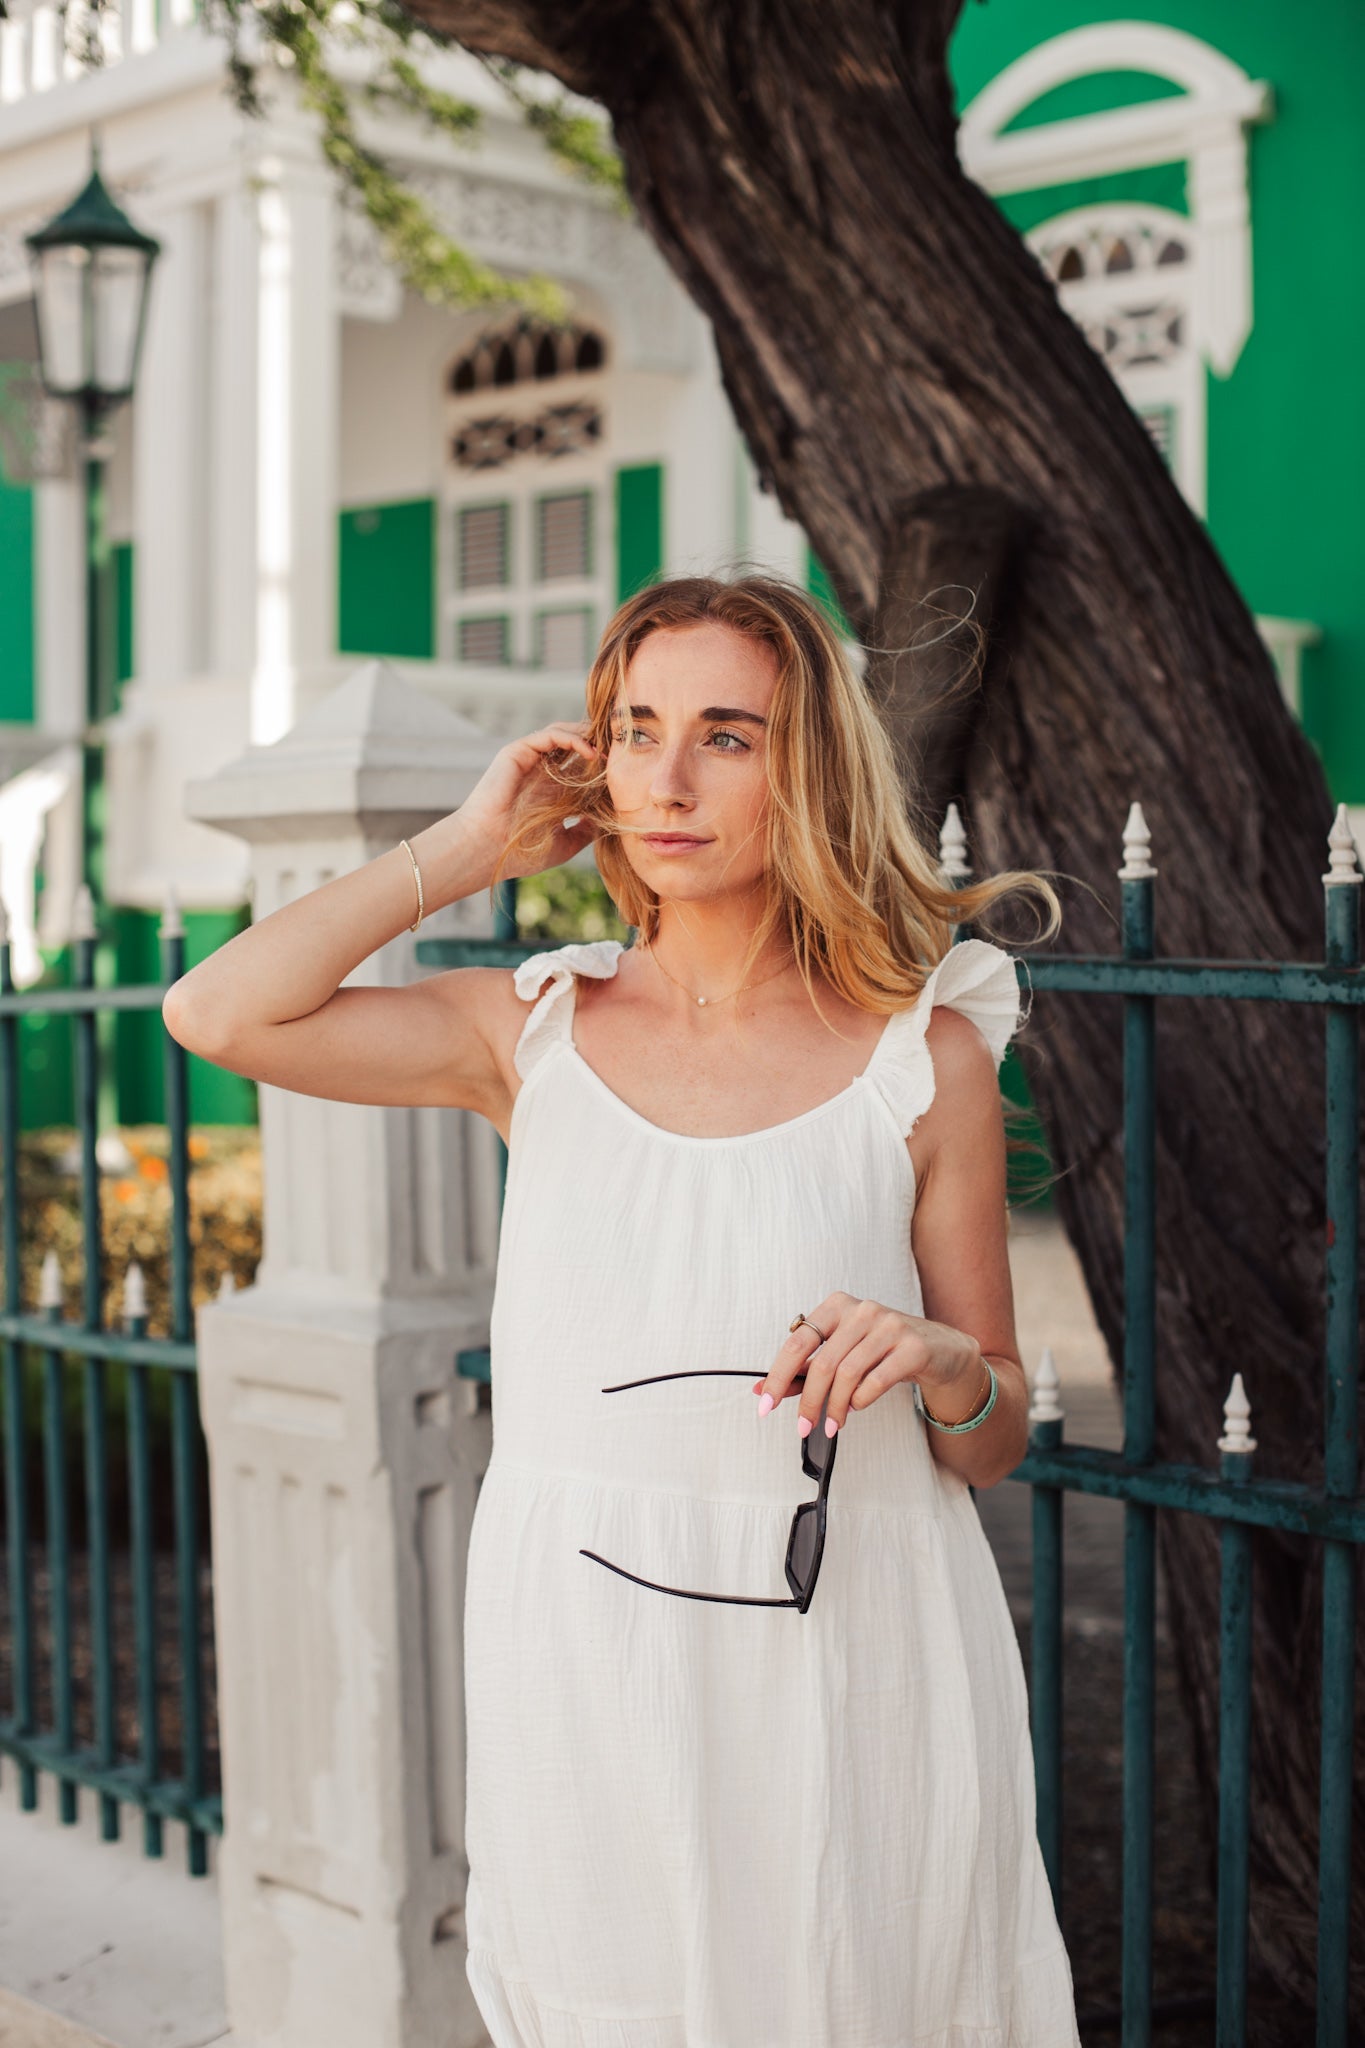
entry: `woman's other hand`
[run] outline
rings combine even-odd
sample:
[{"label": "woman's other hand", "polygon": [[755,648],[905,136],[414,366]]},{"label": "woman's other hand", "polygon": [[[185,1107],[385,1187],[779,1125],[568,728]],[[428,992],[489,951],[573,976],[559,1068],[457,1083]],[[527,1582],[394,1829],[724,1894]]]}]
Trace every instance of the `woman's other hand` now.
[{"label": "woman's other hand", "polygon": [[828,1396],[827,1434],[833,1435],[846,1421],[850,1410],[865,1408],[901,1381],[919,1382],[934,1413],[946,1423],[964,1419],[978,1404],[986,1383],[980,1344],[975,1338],[951,1326],[840,1292],[825,1298],[785,1340],[766,1376],[755,1382],[754,1391],[775,1405],[795,1389],[801,1395],[798,1428],[803,1436],[815,1425]]}]

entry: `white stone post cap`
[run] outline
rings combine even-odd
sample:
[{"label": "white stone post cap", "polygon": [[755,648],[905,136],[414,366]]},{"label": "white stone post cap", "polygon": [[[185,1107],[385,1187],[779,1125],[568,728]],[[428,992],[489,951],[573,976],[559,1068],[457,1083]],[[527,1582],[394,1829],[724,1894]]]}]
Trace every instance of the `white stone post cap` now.
[{"label": "white stone post cap", "polygon": [[209,776],[186,783],[184,805],[189,817],[249,841],[332,837],[362,830],[398,838],[425,820],[445,815],[463,801],[503,743],[404,679],[387,662],[368,661],[310,709],[277,742],[253,747]]}]

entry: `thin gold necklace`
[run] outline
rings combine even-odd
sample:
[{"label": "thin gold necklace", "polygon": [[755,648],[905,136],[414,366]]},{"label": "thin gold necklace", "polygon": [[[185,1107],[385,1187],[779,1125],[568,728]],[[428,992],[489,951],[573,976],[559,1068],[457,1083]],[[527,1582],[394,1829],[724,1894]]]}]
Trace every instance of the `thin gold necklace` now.
[{"label": "thin gold necklace", "polygon": [[647,941],[642,948],[656,963],[664,974],[694,1000],[698,1006],[715,1007],[753,988],[760,987],[783,972],[794,963],[790,959],[771,974],[755,982],[745,984],[722,997],[711,999],[694,993],[665,967]]}]

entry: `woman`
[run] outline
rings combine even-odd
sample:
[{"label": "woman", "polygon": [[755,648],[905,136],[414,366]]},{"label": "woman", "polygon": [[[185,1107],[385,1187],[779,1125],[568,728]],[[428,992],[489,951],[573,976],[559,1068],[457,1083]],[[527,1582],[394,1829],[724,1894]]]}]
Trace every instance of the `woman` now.
[{"label": "woman", "polygon": [[[493,1322],[493,1450],[473,1521],[466,1587],[468,1981],[497,2048],[1077,2048],[1071,1977],[1038,1847],[1024,1676],[1003,1593],[969,1487],[994,1485],[1025,1455],[1028,1426],[1006,1251],[1005,1135],[996,1071],[1020,1015],[1016,963],[983,939],[951,945],[953,924],[1019,887],[1058,903],[1041,877],[1011,873],[953,894],[910,831],[888,738],[819,605],[779,578],[666,581],[626,602],[608,627],[587,682],[587,716],[507,744],[457,813],[264,919],[184,977],[165,1004],[176,1037],[243,1074],[299,1091],[374,1103],[442,1103],[482,1112],[510,1145]],[[464,968],[397,991],[339,987],[357,963],[437,906],[562,861],[588,843],[635,941],[556,946],[508,971]]]}]

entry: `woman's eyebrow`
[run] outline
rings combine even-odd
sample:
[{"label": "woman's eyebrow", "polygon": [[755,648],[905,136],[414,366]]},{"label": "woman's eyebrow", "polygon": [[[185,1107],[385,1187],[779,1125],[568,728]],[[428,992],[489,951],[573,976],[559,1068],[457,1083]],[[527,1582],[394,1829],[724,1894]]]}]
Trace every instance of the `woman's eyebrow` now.
[{"label": "woman's eyebrow", "polygon": [[[697,715],[700,721],[746,722],[766,729],[767,719],[750,710],[734,707],[711,706],[703,709]],[[641,704],[634,704],[629,707],[630,715],[633,719],[656,720],[658,716],[650,706]]]}]

